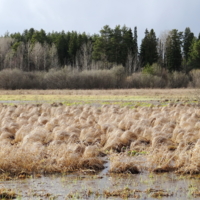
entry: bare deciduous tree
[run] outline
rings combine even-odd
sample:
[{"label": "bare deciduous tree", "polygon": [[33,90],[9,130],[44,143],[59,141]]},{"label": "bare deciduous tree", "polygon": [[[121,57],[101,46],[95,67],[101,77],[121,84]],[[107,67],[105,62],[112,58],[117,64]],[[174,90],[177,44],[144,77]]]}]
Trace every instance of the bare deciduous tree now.
[{"label": "bare deciduous tree", "polygon": [[[11,66],[10,56],[8,56],[7,55],[10,51],[11,46],[14,41],[12,38],[8,37],[0,37],[0,69],[5,69],[3,68],[11,67],[10,64]],[[10,63],[8,62],[5,63],[5,59],[7,57],[7,62],[9,59]],[[6,65],[9,64],[9,66]]]},{"label": "bare deciduous tree", "polygon": [[83,44],[80,49],[77,53],[76,58],[76,65],[79,69],[84,70],[90,70],[92,66],[91,67],[92,61],[92,42],[90,41],[88,42]]},{"label": "bare deciduous tree", "polygon": [[170,32],[171,31],[167,30],[162,32],[161,32],[158,42],[158,54],[159,56],[158,63],[161,67],[162,66],[165,64],[165,59],[164,61],[165,55],[166,46],[167,38]]},{"label": "bare deciduous tree", "polygon": [[57,49],[54,43],[50,48],[49,51],[50,60],[50,64],[48,68],[58,68],[59,64],[58,63],[58,58]]}]

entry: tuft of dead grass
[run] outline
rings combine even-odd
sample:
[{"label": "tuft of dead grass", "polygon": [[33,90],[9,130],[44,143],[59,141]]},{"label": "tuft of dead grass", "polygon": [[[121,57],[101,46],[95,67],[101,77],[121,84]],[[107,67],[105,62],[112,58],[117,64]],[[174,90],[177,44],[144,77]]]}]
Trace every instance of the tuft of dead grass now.
[{"label": "tuft of dead grass", "polygon": [[132,197],[134,195],[135,191],[130,189],[131,188],[126,188],[117,190],[114,191],[104,190],[104,192],[103,192],[106,198],[113,197],[119,197],[123,199],[126,199]]},{"label": "tuft of dead grass", "polygon": [[134,162],[132,161],[126,160],[121,157],[116,156],[111,159],[111,163],[109,172],[114,173],[127,173],[136,174],[140,173],[139,169],[138,168]]},{"label": "tuft of dead grass", "polygon": [[0,198],[3,199],[15,199],[17,197],[17,193],[16,193],[12,190],[11,189],[1,188],[0,191]]},{"label": "tuft of dead grass", "polygon": [[[136,108],[121,107],[114,105],[105,105],[98,107],[89,105],[81,106],[64,106],[60,104],[55,106],[47,104],[39,105],[0,105],[0,168],[2,172],[9,172],[17,174],[21,172],[29,173],[33,172],[40,173],[54,172],[73,171],[84,169],[99,170],[104,168],[103,155],[110,159],[110,172],[119,173],[138,173],[143,169],[156,172],[161,172],[176,171],[180,173],[200,173],[200,132],[199,125],[200,113],[199,108],[195,106],[169,105],[164,107]],[[138,152],[135,154],[127,152]]]}]

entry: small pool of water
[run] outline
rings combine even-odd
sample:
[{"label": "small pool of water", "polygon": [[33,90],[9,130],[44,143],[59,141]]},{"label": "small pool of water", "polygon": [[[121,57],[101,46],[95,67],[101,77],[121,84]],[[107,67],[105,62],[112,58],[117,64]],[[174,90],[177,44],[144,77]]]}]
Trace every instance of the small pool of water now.
[{"label": "small pool of water", "polygon": [[86,174],[86,172],[71,174],[58,174],[43,176],[41,178],[15,179],[7,181],[1,181],[0,186],[3,188],[11,189],[19,195],[17,199],[29,200],[31,199],[35,200],[42,199],[56,199],[60,200],[67,199],[135,199],[133,198],[142,199],[153,199],[157,198],[168,199],[191,199],[198,198],[198,191],[200,191],[200,177],[188,177],[177,175],[172,173],[160,174],[143,173],[139,174],[108,174],[103,171],[98,174]]}]

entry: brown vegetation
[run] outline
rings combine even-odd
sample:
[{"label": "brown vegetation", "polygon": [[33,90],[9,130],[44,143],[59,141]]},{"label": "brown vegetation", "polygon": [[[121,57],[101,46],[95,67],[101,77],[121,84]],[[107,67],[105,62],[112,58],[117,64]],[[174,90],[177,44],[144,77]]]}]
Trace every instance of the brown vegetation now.
[{"label": "brown vegetation", "polygon": [[88,169],[95,170],[99,170],[104,168],[104,163],[110,160],[110,172],[121,173],[138,173],[143,170],[158,172],[176,171],[180,173],[200,173],[200,128],[199,124],[200,116],[200,112],[199,107],[188,105],[176,104],[175,106],[170,104],[165,107],[156,106],[152,107],[139,107],[132,109],[115,105],[104,105],[100,107],[87,105],[83,106],[69,106],[59,105],[55,106],[44,104],[38,106],[32,105],[20,105],[10,106],[0,104],[0,170],[3,172],[11,172],[17,174],[23,171],[25,173],[35,172],[39,173],[54,172],[62,172]]},{"label": "brown vegetation", "polygon": [[13,191],[9,189],[3,188],[1,188],[0,191],[0,199],[15,199],[17,196],[17,194]]},{"label": "brown vegetation", "polygon": [[190,87],[195,88],[199,88],[200,84],[198,78],[199,70],[194,70],[187,74],[180,72],[175,72],[171,73],[167,72],[162,78],[161,74],[151,74],[140,72],[134,73],[128,76],[126,75],[123,66],[116,66],[110,69],[98,70],[90,70],[80,71],[72,69],[68,67],[62,68],[58,70],[54,69],[50,70],[47,72],[42,71],[42,72],[37,71],[29,72],[22,71],[18,69],[5,69],[0,71],[0,89],[10,89],[14,90],[19,89],[99,89],[138,88],[185,88]]}]

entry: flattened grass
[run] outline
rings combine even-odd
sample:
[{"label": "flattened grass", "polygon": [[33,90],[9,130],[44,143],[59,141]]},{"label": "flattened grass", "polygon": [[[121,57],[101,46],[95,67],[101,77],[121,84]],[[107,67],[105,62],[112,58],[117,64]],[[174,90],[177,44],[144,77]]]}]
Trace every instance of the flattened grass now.
[{"label": "flattened grass", "polygon": [[80,100],[78,101],[122,101],[143,100],[156,100],[159,98],[154,98],[146,96],[129,96],[117,95],[118,96],[111,95],[48,95],[44,94],[46,95],[1,95],[0,97],[0,101],[16,101],[14,100],[21,101],[45,101],[49,102],[54,101],[60,101],[60,102],[76,100],[76,101]]},{"label": "flattened grass", "polygon": [[60,102],[66,105],[73,105],[96,104],[115,104],[123,106],[127,106],[132,107],[136,105],[139,106],[151,106],[152,103],[155,104],[155,101],[160,103],[165,104],[171,101],[177,102],[188,101],[193,99],[194,89],[143,89],[118,89],[113,90],[0,90],[0,102],[9,104],[16,103],[47,103]]}]

